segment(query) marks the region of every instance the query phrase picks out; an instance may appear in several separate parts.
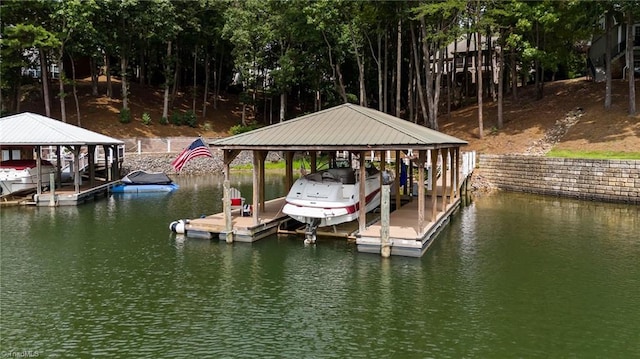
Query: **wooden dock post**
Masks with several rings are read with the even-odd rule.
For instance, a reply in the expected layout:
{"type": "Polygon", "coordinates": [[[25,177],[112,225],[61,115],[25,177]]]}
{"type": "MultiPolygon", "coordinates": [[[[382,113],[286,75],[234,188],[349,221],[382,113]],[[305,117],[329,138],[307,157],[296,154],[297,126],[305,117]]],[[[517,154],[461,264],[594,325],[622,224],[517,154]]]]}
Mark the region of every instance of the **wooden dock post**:
{"type": "Polygon", "coordinates": [[[55,174],[50,172],[49,176],[50,196],[49,202],[49,206],[52,207],[56,206],[56,202],[55,183],[55,174]]]}
{"type": "Polygon", "coordinates": [[[230,186],[230,182],[227,178],[223,182],[223,192],[224,190],[223,199],[223,207],[225,223],[225,228],[226,236],[225,238],[227,243],[233,243],[233,232],[231,212],[230,186]]]}
{"type": "Polygon", "coordinates": [[[381,257],[387,258],[391,256],[390,230],[390,185],[381,185],[381,226],[380,230],[381,242],[381,257]]]}

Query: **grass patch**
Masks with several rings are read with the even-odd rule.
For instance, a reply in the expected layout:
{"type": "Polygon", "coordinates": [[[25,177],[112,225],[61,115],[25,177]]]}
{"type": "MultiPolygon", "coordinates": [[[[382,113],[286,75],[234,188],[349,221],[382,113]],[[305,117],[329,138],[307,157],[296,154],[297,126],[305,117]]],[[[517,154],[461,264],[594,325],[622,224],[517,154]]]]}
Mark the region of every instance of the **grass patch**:
{"type": "Polygon", "coordinates": [[[546,154],[546,157],[567,158],[594,159],[602,159],[625,160],[640,160],[640,152],[624,152],[602,151],[584,151],[562,150],[556,150],[554,149],[546,154]]]}
{"type": "MultiPolygon", "coordinates": [[[[275,162],[269,161],[265,161],[265,170],[284,170],[286,165],[284,160],[275,162]]],[[[309,161],[294,160],[294,164],[293,165],[294,171],[299,170],[302,166],[309,170],[309,161]]],[[[254,165],[250,164],[244,164],[231,167],[236,170],[252,170],[254,165]]]]}

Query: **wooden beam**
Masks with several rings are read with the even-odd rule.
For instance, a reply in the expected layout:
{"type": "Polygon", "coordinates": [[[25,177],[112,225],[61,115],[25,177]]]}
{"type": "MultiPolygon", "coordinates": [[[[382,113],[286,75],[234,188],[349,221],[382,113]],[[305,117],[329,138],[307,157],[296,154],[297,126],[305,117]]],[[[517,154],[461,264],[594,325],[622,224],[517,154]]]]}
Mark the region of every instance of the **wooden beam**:
{"type": "Polygon", "coordinates": [[[458,175],[456,172],[457,168],[457,161],[455,155],[455,148],[449,148],[450,157],[451,159],[451,163],[450,167],[451,175],[450,173],[451,183],[449,193],[449,203],[453,203],[454,199],[454,197],[458,188],[456,184],[458,175]]]}
{"type": "Polygon", "coordinates": [[[317,171],[317,152],[315,151],[310,151],[310,173],[313,173],[317,171]]]}
{"type": "Polygon", "coordinates": [[[365,151],[359,151],[359,166],[360,164],[359,173],[360,182],[359,185],[359,205],[360,203],[359,212],[359,231],[362,232],[366,229],[366,179],[365,156],[365,151]]]}
{"type": "Polygon", "coordinates": [[[394,178],[395,185],[396,207],[395,205],[396,210],[400,208],[401,204],[400,189],[400,174],[401,170],[400,163],[401,160],[400,155],[401,151],[396,149],[395,154],[395,159],[396,157],[395,164],[395,180],[394,178]]]}
{"type": "Polygon", "coordinates": [[[89,145],[88,148],[88,154],[89,172],[89,176],[90,186],[93,187],[95,186],[95,155],[96,145],[89,145]]]}
{"type": "Polygon", "coordinates": [[[381,227],[380,231],[381,241],[381,256],[386,258],[390,256],[391,252],[390,235],[389,231],[390,223],[390,185],[381,185],[381,227]]]}
{"type": "Polygon", "coordinates": [[[293,185],[293,168],[294,156],[295,152],[293,151],[289,151],[285,152],[285,168],[286,166],[285,175],[285,189],[288,191],[293,185]]]}
{"type": "Polygon", "coordinates": [[[265,185],[265,164],[268,153],[268,151],[259,151],[259,192],[260,210],[263,211],[265,210],[265,194],[266,190],[265,185]]]}
{"type": "Polygon", "coordinates": [[[443,186],[442,195],[443,199],[442,204],[442,212],[446,211],[448,201],[447,198],[447,175],[449,170],[447,164],[448,160],[449,148],[444,148],[446,149],[441,150],[442,162],[442,188],[443,186]]]}
{"type": "Polygon", "coordinates": [[[460,197],[460,148],[456,146],[455,151],[455,196],[456,198],[460,197]]]}
{"type": "Polygon", "coordinates": [[[36,146],[36,163],[37,175],[36,186],[37,184],[36,192],[39,196],[42,192],[42,174],[41,153],[41,146],[36,146]]]}
{"type": "Polygon", "coordinates": [[[431,194],[431,198],[432,202],[431,205],[432,215],[431,222],[435,222],[437,215],[437,165],[438,155],[439,149],[431,149],[431,172],[432,170],[431,183],[432,187],[431,194]]]}
{"type": "Polygon", "coordinates": [[[73,151],[74,159],[73,163],[74,179],[74,189],[75,193],[79,193],[80,191],[80,184],[81,180],[79,172],[79,162],[80,146],[73,146],[73,151]]]}
{"type": "Polygon", "coordinates": [[[259,171],[260,167],[260,156],[259,151],[253,150],[253,182],[252,205],[252,212],[253,224],[255,225],[259,224],[259,199],[260,201],[259,192],[260,185],[259,183],[260,179],[260,175],[259,171]]]}
{"type": "Polygon", "coordinates": [[[230,186],[230,161],[224,161],[224,168],[223,172],[224,176],[223,185],[223,208],[226,237],[226,243],[232,243],[234,239],[233,234],[231,209],[230,186]]]}
{"type": "Polygon", "coordinates": [[[223,160],[225,165],[230,165],[231,162],[238,156],[241,151],[242,150],[224,150],[223,153],[223,160]]]}
{"type": "Polygon", "coordinates": [[[418,190],[417,196],[418,200],[418,235],[421,236],[423,232],[425,219],[425,189],[424,185],[425,177],[424,165],[426,161],[425,157],[427,152],[423,150],[419,150],[418,153],[417,165],[418,167],[418,182],[417,186],[418,190]]]}

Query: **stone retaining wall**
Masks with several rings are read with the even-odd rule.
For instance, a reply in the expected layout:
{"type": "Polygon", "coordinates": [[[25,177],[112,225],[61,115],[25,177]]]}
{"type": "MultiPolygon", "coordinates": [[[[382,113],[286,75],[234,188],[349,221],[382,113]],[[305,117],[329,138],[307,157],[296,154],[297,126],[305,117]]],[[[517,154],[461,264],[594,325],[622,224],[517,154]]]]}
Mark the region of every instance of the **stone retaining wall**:
{"type": "Polygon", "coordinates": [[[480,155],[478,162],[478,173],[497,188],[506,190],[572,197],[583,199],[640,204],[640,161],[632,160],[599,160],[552,158],[532,156],[514,155],[480,155]]]}

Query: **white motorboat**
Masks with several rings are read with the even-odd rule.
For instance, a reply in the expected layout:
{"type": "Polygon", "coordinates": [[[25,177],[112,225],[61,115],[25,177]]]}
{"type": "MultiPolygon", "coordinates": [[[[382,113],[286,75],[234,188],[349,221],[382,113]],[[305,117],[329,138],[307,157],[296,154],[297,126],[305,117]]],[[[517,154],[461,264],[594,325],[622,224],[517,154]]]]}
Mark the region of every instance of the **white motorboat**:
{"type": "MultiPolygon", "coordinates": [[[[38,170],[36,160],[9,160],[0,162],[0,196],[4,196],[34,189],[37,187],[38,177],[38,170]]],[[[50,173],[55,173],[55,167],[49,161],[41,160],[41,175],[43,184],[48,184],[50,173]]]]}
{"type": "MultiPolygon", "coordinates": [[[[333,168],[312,173],[299,178],[293,185],[286,197],[286,203],[282,211],[289,216],[298,221],[306,224],[306,237],[305,242],[315,242],[317,227],[324,227],[352,221],[358,218],[361,204],[359,193],[360,182],[358,177],[359,171],[346,167],[344,168],[333,168]]],[[[366,168],[365,191],[365,204],[367,213],[380,205],[380,173],[375,167],[366,168]]]]}

